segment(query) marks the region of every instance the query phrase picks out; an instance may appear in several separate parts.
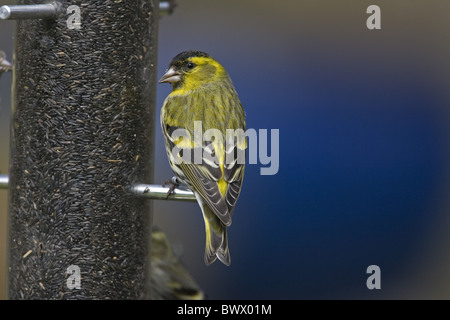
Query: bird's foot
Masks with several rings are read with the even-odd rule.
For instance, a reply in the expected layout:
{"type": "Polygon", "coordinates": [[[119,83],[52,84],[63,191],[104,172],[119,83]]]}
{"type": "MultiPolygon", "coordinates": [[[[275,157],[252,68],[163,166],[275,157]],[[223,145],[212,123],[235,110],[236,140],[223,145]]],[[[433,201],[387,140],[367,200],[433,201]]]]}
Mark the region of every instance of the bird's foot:
{"type": "Polygon", "coordinates": [[[169,186],[169,189],[167,193],[166,200],[168,200],[169,196],[172,194],[176,187],[177,188],[179,186],[179,182],[176,176],[175,176],[170,179],[164,182],[162,186],[164,187],[169,186]]]}

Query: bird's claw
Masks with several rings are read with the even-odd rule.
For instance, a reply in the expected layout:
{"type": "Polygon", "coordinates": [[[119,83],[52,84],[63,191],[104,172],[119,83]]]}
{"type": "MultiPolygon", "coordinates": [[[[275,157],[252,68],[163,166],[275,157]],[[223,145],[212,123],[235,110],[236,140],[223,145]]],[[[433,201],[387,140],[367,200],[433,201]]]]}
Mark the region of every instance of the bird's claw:
{"type": "Polygon", "coordinates": [[[167,201],[169,197],[179,185],[178,179],[176,177],[172,177],[172,178],[168,180],[163,183],[163,187],[165,187],[168,185],[169,185],[169,189],[167,193],[166,199],[167,201]]]}

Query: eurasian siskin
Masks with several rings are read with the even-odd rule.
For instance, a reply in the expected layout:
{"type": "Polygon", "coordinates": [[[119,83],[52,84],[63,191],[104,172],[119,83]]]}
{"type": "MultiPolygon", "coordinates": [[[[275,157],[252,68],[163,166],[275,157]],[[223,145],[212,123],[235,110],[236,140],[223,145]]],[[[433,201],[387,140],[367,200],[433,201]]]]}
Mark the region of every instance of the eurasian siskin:
{"type": "Polygon", "coordinates": [[[246,128],[244,110],[229,76],[221,64],[203,51],[183,51],[172,59],[166,72],[159,83],[171,83],[173,90],[166,99],[161,111],[161,124],[170,165],[176,176],[176,183],[180,183],[192,190],[195,195],[204,217],[206,236],[205,262],[208,266],[218,258],[226,265],[231,265],[227,236],[227,227],[231,225],[231,217],[241,190],[244,173],[246,144],[245,133],[246,128]]]}

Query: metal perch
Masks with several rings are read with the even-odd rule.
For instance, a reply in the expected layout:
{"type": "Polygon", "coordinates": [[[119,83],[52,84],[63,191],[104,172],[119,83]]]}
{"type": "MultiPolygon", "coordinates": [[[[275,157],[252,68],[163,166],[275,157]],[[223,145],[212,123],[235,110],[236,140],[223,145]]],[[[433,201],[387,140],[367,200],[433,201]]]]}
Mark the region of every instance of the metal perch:
{"type": "MultiPolygon", "coordinates": [[[[167,199],[167,195],[170,188],[159,185],[151,184],[133,184],[129,189],[130,192],[135,195],[141,197],[156,200],[168,200],[187,201],[191,201],[195,202],[196,200],[195,196],[191,191],[180,188],[175,188],[169,197],[167,199]]],[[[8,189],[9,183],[9,179],[8,175],[0,175],[0,189],[8,189]]]]}

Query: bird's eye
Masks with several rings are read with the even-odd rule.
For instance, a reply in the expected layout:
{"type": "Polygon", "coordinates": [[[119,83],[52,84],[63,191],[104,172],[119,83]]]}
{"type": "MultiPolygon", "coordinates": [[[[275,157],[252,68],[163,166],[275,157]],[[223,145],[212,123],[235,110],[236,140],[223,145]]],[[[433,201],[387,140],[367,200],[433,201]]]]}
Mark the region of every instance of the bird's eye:
{"type": "Polygon", "coordinates": [[[189,62],[188,62],[186,66],[188,69],[193,69],[195,65],[193,64],[195,63],[189,62]]]}

